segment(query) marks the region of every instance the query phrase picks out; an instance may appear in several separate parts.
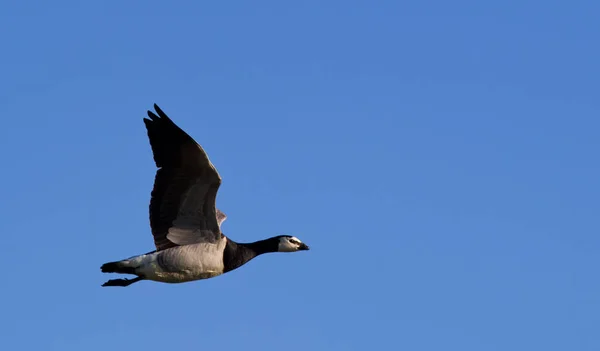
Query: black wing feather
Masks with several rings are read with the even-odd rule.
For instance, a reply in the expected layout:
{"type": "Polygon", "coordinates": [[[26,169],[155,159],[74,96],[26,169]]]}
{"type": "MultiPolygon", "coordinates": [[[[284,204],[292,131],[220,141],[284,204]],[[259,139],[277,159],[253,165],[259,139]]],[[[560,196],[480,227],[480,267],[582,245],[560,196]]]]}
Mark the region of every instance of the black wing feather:
{"type": "MultiPolygon", "coordinates": [[[[150,111],[144,121],[156,165],[158,169],[156,175],[149,208],[150,216],[150,223],[157,250],[163,250],[178,245],[167,239],[167,235],[174,222],[180,215],[182,202],[186,196],[202,196],[203,205],[198,213],[194,213],[195,218],[193,222],[196,227],[198,235],[203,235],[202,241],[214,242],[219,239],[221,235],[217,210],[215,205],[217,192],[221,182],[221,178],[201,146],[177,125],[155,104],[156,114],[150,111]],[[195,194],[189,192],[190,188],[199,183],[203,192],[195,194]]],[[[185,213],[189,216],[189,211],[185,213]]]]}

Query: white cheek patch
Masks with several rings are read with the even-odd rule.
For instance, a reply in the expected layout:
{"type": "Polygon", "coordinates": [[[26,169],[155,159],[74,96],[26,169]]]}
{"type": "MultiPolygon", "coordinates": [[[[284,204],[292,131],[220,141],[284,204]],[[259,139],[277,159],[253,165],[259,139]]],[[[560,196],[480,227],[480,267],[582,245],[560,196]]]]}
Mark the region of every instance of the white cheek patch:
{"type": "Polygon", "coordinates": [[[289,242],[289,240],[285,238],[281,238],[278,247],[278,251],[283,252],[293,252],[298,250],[298,247],[295,245],[289,242]]]}
{"type": "Polygon", "coordinates": [[[278,251],[281,252],[293,252],[298,251],[300,250],[300,246],[304,245],[301,240],[300,241],[297,237],[291,236],[287,237],[284,237],[280,238],[278,246],[278,251]]]}

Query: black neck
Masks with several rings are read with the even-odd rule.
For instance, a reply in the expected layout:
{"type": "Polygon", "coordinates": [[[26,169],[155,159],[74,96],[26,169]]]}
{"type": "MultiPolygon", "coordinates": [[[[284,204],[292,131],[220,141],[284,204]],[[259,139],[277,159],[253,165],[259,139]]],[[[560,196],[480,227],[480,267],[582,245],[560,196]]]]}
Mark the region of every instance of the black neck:
{"type": "Polygon", "coordinates": [[[258,241],[250,243],[238,243],[238,246],[241,246],[255,253],[255,257],[256,256],[266,253],[273,252],[278,252],[278,240],[274,240],[273,238],[267,239],[258,241]]]}
{"type": "Polygon", "coordinates": [[[237,268],[254,258],[265,253],[274,252],[278,252],[278,240],[269,239],[248,243],[237,243],[229,239],[228,239],[224,253],[224,271],[227,272],[237,268]]]}

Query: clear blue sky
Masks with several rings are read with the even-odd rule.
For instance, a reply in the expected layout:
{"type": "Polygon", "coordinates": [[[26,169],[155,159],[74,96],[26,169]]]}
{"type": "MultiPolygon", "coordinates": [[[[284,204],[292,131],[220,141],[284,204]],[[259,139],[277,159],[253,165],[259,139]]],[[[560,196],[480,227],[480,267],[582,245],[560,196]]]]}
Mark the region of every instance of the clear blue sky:
{"type": "Polygon", "coordinates": [[[600,349],[600,201],[600,85],[600,4],[596,1],[437,1],[177,1],[13,1],[0,4],[1,183],[2,287],[0,334],[5,350],[270,350],[551,351],[600,349]],[[142,119],[155,102],[205,147],[224,179],[217,205],[229,215],[222,230],[236,241],[250,241],[284,233],[296,235],[313,248],[308,253],[264,255],[234,272],[210,280],[176,285],[142,282],[125,289],[99,287],[110,275],[100,273],[100,264],[153,250],[147,208],[155,170],[142,119]]]}

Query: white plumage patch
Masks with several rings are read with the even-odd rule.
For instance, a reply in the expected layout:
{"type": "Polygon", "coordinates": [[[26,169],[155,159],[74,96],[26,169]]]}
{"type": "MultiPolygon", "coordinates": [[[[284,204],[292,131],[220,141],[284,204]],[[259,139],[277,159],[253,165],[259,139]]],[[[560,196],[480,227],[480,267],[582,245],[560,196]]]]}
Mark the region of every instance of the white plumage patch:
{"type": "Polygon", "coordinates": [[[279,241],[278,250],[280,252],[293,252],[298,251],[300,246],[302,243],[298,238],[291,236],[293,237],[281,237],[279,241]]]}

